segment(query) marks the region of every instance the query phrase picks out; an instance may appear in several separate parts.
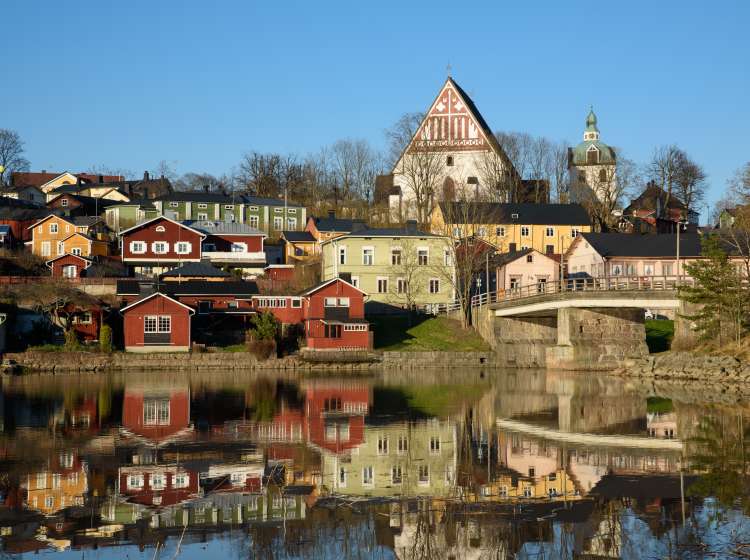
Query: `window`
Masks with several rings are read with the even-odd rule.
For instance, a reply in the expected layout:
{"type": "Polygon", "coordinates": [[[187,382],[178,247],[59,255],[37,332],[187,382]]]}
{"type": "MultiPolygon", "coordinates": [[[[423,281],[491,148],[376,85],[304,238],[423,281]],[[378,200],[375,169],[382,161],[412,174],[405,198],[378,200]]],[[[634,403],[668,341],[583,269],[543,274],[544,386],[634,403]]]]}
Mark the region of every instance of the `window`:
{"type": "Polygon", "coordinates": [[[79,324],[91,324],[92,322],[92,316],[91,312],[84,312],[79,315],[74,317],[74,323],[79,324]]]}
{"type": "Polygon", "coordinates": [[[429,280],[429,293],[432,294],[438,294],[440,291],[440,283],[439,279],[433,278],[429,280]]]}
{"type": "Polygon", "coordinates": [[[394,466],[392,467],[391,480],[392,484],[401,484],[402,482],[402,470],[401,466],[394,466]]]}
{"type": "Polygon", "coordinates": [[[152,242],[152,251],[156,254],[167,254],[169,247],[169,243],[162,241],[152,242]]]}
{"type": "Polygon", "coordinates": [[[426,266],[428,264],[429,252],[427,248],[419,248],[418,251],[418,265],[422,266],[426,266]]]}
{"type": "Polygon", "coordinates": [[[388,292],[388,279],[383,277],[378,277],[377,280],[377,293],[379,293],[384,294],[388,292]]]}
{"type": "Polygon", "coordinates": [[[440,452],[440,442],[439,437],[435,436],[432,436],[430,440],[430,453],[431,453],[435,454],[440,452]]]}
{"type": "Polygon", "coordinates": [[[166,229],[164,226],[160,225],[155,228],[155,231],[159,233],[163,233],[167,230],[166,229]]]}
{"type": "Polygon", "coordinates": [[[293,230],[297,229],[297,219],[293,217],[288,217],[287,220],[287,225],[288,229],[293,230]]]}
{"type": "Polygon", "coordinates": [[[275,214],[276,213],[280,213],[282,212],[282,208],[278,208],[278,207],[274,209],[275,214]]]}
{"type": "Polygon", "coordinates": [[[383,455],[388,454],[389,448],[389,442],[387,436],[382,436],[378,438],[378,454],[383,455]]]}
{"type": "Polygon", "coordinates": [[[178,202],[170,202],[169,205],[169,207],[173,208],[177,208],[178,206],[178,202]]]}
{"type": "Polygon", "coordinates": [[[353,332],[364,332],[368,331],[368,325],[366,324],[348,324],[344,325],[344,331],[353,332]]]}
{"type": "Polygon", "coordinates": [[[64,207],[68,206],[68,200],[67,198],[63,198],[62,200],[61,198],[61,206],[64,207]]]}
{"type": "Polygon", "coordinates": [[[528,254],[526,258],[526,262],[529,263],[533,263],[533,256],[532,254],[528,254]]]}
{"type": "Polygon", "coordinates": [[[54,496],[47,496],[45,499],[45,507],[51,510],[54,506],[54,496]]]}
{"type": "Polygon", "coordinates": [[[453,156],[447,156],[446,159],[446,166],[450,166],[448,167],[454,166],[454,160],[453,156]]]}
{"type": "Polygon", "coordinates": [[[74,265],[67,265],[62,268],[62,273],[63,277],[68,278],[76,278],[77,276],[77,267],[74,265]]]}
{"type": "Polygon", "coordinates": [[[224,205],[224,209],[227,210],[234,210],[234,205],[224,205]]]}
{"type": "Polygon", "coordinates": [[[139,474],[131,474],[128,478],[128,482],[127,486],[132,489],[141,488],[143,487],[143,476],[139,474]]]}
{"type": "Polygon", "coordinates": [[[408,450],[408,441],[407,436],[403,435],[398,437],[398,442],[397,451],[399,454],[403,454],[407,452],[408,450]]]}
{"type": "Polygon", "coordinates": [[[341,338],[341,324],[325,324],[324,329],[324,338],[331,338],[336,339],[341,338]]]}
{"type": "Polygon", "coordinates": [[[338,300],[334,297],[326,297],[324,300],[324,306],[327,307],[336,307],[337,301],[338,300]]]}
{"type": "Polygon", "coordinates": [[[515,290],[519,288],[520,286],[520,278],[516,277],[511,277],[510,280],[510,290],[515,290]]]}
{"type": "Polygon", "coordinates": [[[396,285],[397,290],[396,290],[398,294],[403,294],[407,292],[407,283],[405,278],[397,278],[397,287],[396,285]]]}
{"type": "Polygon", "coordinates": [[[207,314],[211,313],[213,305],[213,302],[209,300],[204,300],[206,301],[199,301],[198,304],[198,314],[207,314]]]}
{"type": "Polygon", "coordinates": [[[230,251],[234,253],[242,253],[247,252],[247,244],[245,243],[237,242],[233,242],[230,247],[230,251]]]}
{"type": "Polygon", "coordinates": [[[496,230],[496,235],[501,237],[505,236],[506,232],[505,227],[497,227],[496,230]]]}
{"type": "Polygon", "coordinates": [[[662,271],[663,275],[668,276],[674,275],[673,274],[673,267],[672,263],[668,263],[664,262],[662,264],[662,271]]]}
{"type": "Polygon", "coordinates": [[[342,297],[338,298],[337,303],[338,307],[349,307],[350,305],[350,299],[347,297],[342,297]]]}
{"type": "Polygon", "coordinates": [[[578,236],[579,232],[580,231],[576,228],[572,228],[571,231],[571,238],[575,238],[578,236]]]}
{"type": "Polygon", "coordinates": [[[347,481],[347,473],[345,469],[346,468],[341,467],[339,470],[338,481],[339,487],[346,487],[347,481]]]}
{"type": "Polygon", "coordinates": [[[599,161],[599,153],[597,149],[593,146],[587,151],[587,164],[597,164],[599,161]]]}
{"type": "Polygon", "coordinates": [[[207,209],[208,207],[209,206],[205,203],[200,203],[197,205],[198,209],[207,209]]]}
{"type": "Polygon", "coordinates": [[[374,485],[373,466],[367,466],[363,468],[362,481],[363,485],[374,485]]]}
{"type": "Polygon", "coordinates": [[[189,480],[188,476],[184,473],[177,473],[174,478],[174,487],[179,489],[180,488],[184,488],[188,486],[189,480]]]}
{"type": "Polygon", "coordinates": [[[150,485],[153,490],[162,490],[165,485],[164,474],[152,474],[151,476],[150,485]]]}
{"type": "Polygon", "coordinates": [[[154,316],[156,315],[144,316],[144,333],[171,333],[171,316],[165,315],[154,316]]]}
{"type": "Polygon", "coordinates": [[[392,248],[391,251],[391,265],[396,266],[400,266],[402,262],[402,252],[400,248],[392,248]]]}
{"type": "Polygon", "coordinates": [[[456,227],[453,228],[453,236],[456,237],[460,237],[461,235],[461,228],[456,226],[456,227]]]}
{"type": "Polygon", "coordinates": [[[144,425],[168,425],[170,420],[170,400],[167,398],[145,398],[143,405],[143,417],[144,425]]]}
{"type": "Polygon", "coordinates": [[[554,237],[554,228],[552,227],[547,227],[545,233],[547,237],[554,237]]]}
{"type": "Polygon", "coordinates": [[[622,264],[620,263],[612,263],[611,268],[611,274],[614,276],[618,276],[622,275],[622,264]]]}
{"type": "Polygon", "coordinates": [[[61,484],[61,475],[58,473],[54,473],[52,476],[52,488],[55,489],[59,489],[61,484]]]}
{"type": "Polygon", "coordinates": [[[636,265],[633,263],[627,263],[626,266],[625,270],[626,276],[634,276],[637,274],[636,269],[636,265]]]}
{"type": "Polygon", "coordinates": [[[346,264],[347,256],[347,250],[346,246],[340,246],[338,249],[338,261],[340,265],[344,265],[346,264]]]}
{"type": "Polygon", "coordinates": [[[653,276],[654,274],[654,267],[653,263],[644,263],[644,275],[647,276],[653,276]]]}
{"type": "Polygon", "coordinates": [[[225,214],[224,221],[227,223],[231,223],[235,222],[235,217],[234,213],[230,212],[226,212],[225,214]]]}
{"type": "Polygon", "coordinates": [[[204,252],[215,252],[216,248],[215,244],[211,243],[204,243],[202,248],[204,252]]]}
{"type": "Polygon", "coordinates": [[[359,288],[360,283],[359,282],[359,277],[353,276],[351,278],[351,283],[355,288],[359,288]]]}
{"type": "Polygon", "coordinates": [[[197,215],[197,219],[200,221],[207,221],[208,219],[208,214],[206,213],[198,213],[197,215]]]}
{"type": "Polygon", "coordinates": [[[286,308],[286,298],[275,298],[261,297],[259,298],[254,298],[255,306],[259,308],[286,308]]]}
{"type": "Polygon", "coordinates": [[[57,245],[57,255],[61,255],[64,254],[64,244],[62,241],[58,241],[56,245],[57,245]]]}
{"type": "Polygon", "coordinates": [[[545,277],[540,277],[538,278],[537,279],[537,292],[540,293],[544,293],[546,292],[546,288],[547,278],[545,277]]]}
{"type": "Polygon", "coordinates": [[[58,224],[56,223],[53,223],[49,224],[49,233],[52,234],[57,234],[59,229],[58,224]]]}
{"type": "Polygon", "coordinates": [[[291,307],[294,308],[301,308],[301,306],[302,300],[298,298],[291,300],[291,307]]]}
{"type": "Polygon", "coordinates": [[[423,485],[425,484],[429,484],[430,479],[429,474],[429,465],[420,465],[418,473],[418,483],[423,485]]]}
{"type": "Polygon", "coordinates": [[[259,208],[258,206],[250,206],[249,209],[249,211],[256,212],[260,209],[259,208]]]}
{"type": "Polygon", "coordinates": [[[517,219],[519,218],[519,214],[517,213],[512,213],[511,216],[512,219],[517,219]]]}
{"type": "Polygon", "coordinates": [[[176,248],[175,250],[177,254],[189,254],[191,250],[191,243],[187,242],[177,242],[176,244],[176,248]]]}
{"type": "Polygon", "coordinates": [[[274,224],[274,229],[279,230],[283,229],[283,218],[281,217],[274,217],[273,226],[274,224]]]}
{"type": "Polygon", "coordinates": [[[481,237],[485,237],[486,235],[486,227],[481,227],[479,228],[478,229],[478,235],[481,237]]]}
{"type": "Polygon", "coordinates": [[[451,262],[452,262],[450,250],[446,249],[444,252],[444,266],[451,266],[451,262]]]}
{"type": "Polygon", "coordinates": [[[324,412],[338,411],[342,410],[342,403],[341,398],[335,397],[333,398],[328,398],[324,399],[324,412]]]}
{"type": "Polygon", "coordinates": [[[79,256],[81,255],[81,248],[79,247],[74,247],[73,249],[72,247],[71,253],[72,255],[79,256]]]}
{"type": "Polygon", "coordinates": [[[607,173],[605,169],[601,169],[599,173],[599,181],[602,183],[606,183],[607,181],[607,173]]]}
{"type": "Polygon", "coordinates": [[[374,263],[374,247],[364,247],[362,251],[362,264],[366,266],[372,266],[374,263]]]}
{"type": "Polygon", "coordinates": [[[546,254],[550,255],[554,254],[554,245],[546,245],[546,254]]]}
{"type": "Polygon", "coordinates": [[[251,215],[249,218],[249,224],[251,227],[258,228],[259,222],[259,217],[255,215],[251,215]]]}
{"type": "Polygon", "coordinates": [[[530,230],[529,226],[521,226],[521,236],[524,237],[528,237],[529,235],[530,230]]]}

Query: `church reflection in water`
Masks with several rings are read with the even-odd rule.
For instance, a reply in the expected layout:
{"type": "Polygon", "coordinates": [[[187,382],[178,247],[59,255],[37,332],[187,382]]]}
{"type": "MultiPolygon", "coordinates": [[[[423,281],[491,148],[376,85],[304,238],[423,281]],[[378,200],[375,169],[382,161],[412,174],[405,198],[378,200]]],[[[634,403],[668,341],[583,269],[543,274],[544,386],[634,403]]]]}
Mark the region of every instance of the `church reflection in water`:
{"type": "MultiPolygon", "coordinates": [[[[114,559],[129,545],[142,550],[200,543],[212,550],[229,538],[237,549],[260,555],[355,556],[354,551],[408,558],[642,557],[647,552],[658,558],[679,546],[692,547],[710,527],[750,542],[750,522],[742,513],[749,487],[745,457],[750,411],[734,399],[687,387],[654,386],[596,376],[538,371],[488,373],[474,383],[459,384],[441,372],[425,372],[420,382],[411,384],[364,378],[316,378],[293,382],[273,378],[212,375],[106,375],[70,380],[29,377],[5,378],[0,395],[1,444],[0,545],[6,553],[107,547],[114,559]],[[726,525],[715,525],[719,510],[726,525]]],[[[710,540],[706,547],[732,547],[730,538],[710,540]]]]}

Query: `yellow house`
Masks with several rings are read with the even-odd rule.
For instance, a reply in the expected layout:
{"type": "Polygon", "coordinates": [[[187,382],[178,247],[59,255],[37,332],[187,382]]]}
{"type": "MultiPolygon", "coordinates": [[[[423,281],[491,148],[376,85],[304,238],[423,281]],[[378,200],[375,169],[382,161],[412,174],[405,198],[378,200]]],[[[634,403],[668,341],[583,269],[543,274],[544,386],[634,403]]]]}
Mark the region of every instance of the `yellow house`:
{"type": "Polygon", "coordinates": [[[51,214],[29,227],[32,231],[32,240],[26,243],[30,246],[32,254],[45,258],[62,255],[69,253],[84,256],[107,255],[109,247],[105,233],[106,227],[101,218],[84,216],[74,217],[64,217],[51,214]]]}
{"type": "Polygon", "coordinates": [[[308,231],[282,231],[281,238],[284,249],[284,264],[295,264],[301,262],[308,261],[318,256],[320,253],[317,239],[308,231]]]}
{"type": "Polygon", "coordinates": [[[83,505],[85,496],[88,491],[88,479],[86,466],[79,461],[73,454],[63,452],[60,457],[61,462],[68,461],[68,464],[61,464],[51,471],[42,471],[29,473],[22,485],[26,490],[26,502],[29,507],[48,515],[67,507],[78,505],[83,505]]]}
{"type": "Polygon", "coordinates": [[[499,252],[508,252],[531,248],[545,254],[560,254],[568,249],[578,234],[591,231],[591,220],[584,208],[577,204],[494,203],[490,202],[455,202],[446,201],[438,203],[431,215],[430,226],[432,233],[446,235],[454,239],[470,236],[475,236],[491,243],[498,247],[499,252]]]}

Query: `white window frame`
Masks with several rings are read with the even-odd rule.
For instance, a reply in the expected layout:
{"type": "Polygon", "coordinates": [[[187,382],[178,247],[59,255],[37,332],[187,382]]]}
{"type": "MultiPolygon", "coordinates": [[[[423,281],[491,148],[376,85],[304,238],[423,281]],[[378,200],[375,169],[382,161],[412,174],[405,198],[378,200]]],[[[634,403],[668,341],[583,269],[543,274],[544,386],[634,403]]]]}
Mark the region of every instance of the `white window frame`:
{"type": "Polygon", "coordinates": [[[42,241],[41,244],[40,248],[41,252],[41,256],[51,256],[51,242],[49,241],[42,241]]]}
{"type": "Polygon", "coordinates": [[[169,243],[165,241],[154,241],[151,245],[151,249],[154,254],[162,255],[165,254],[169,253],[169,243]],[[163,244],[165,248],[164,251],[159,251],[157,250],[157,246],[161,244],[163,244]]]}
{"type": "Polygon", "coordinates": [[[166,228],[162,225],[160,225],[155,228],[155,231],[159,233],[163,233],[166,232],[166,228]]]}
{"type": "Polygon", "coordinates": [[[77,271],[77,267],[74,265],[66,265],[62,267],[62,276],[65,278],[75,278],[78,276],[77,271]],[[72,274],[68,273],[72,270],[72,274]]]}
{"type": "Polygon", "coordinates": [[[368,487],[373,487],[375,480],[375,471],[373,465],[368,465],[363,467],[362,472],[362,485],[368,487]]]}
{"type": "Polygon", "coordinates": [[[247,243],[243,242],[232,242],[230,248],[230,252],[235,253],[246,253],[248,252],[247,247],[247,243]]]}
{"type": "Polygon", "coordinates": [[[417,247],[417,255],[418,259],[417,262],[418,266],[429,266],[429,247],[417,247]],[[426,262],[422,264],[422,253],[427,253],[424,255],[426,262]]]}
{"type": "Polygon", "coordinates": [[[403,258],[403,251],[401,247],[391,247],[391,266],[401,266],[403,258]]]}
{"type": "Polygon", "coordinates": [[[347,471],[344,467],[340,467],[339,469],[338,476],[338,487],[345,488],[347,485],[347,481],[348,475],[347,471]]]}
{"type": "Polygon", "coordinates": [[[176,473],[173,477],[173,487],[177,489],[185,488],[189,486],[189,475],[186,473],[176,473]]]}
{"type": "Polygon", "coordinates": [[[357,276],[352,276],[351,279],[351,283],[355,288],[359,288],[360,282],[360,278],[357,276]]]}
{"type": "Polygon", "coordinates": [[[258,228],[259,224],[259,216],[255,215],[250,215],[249,218],[249,224],[251,227],[258,228]]]}
{"type": "Polygon", "coordinates": [[[82,252],[80,247],[73,247],[71,250],[71,254],[77,256],[81,256],[82,252]]]}
{"type": "Polygon", "coordinates": [[[546,237],[553,237],[555,236],[554,227],[546,227],[545,232],[546,237]]]}
{"type": "Polygon", "coordinates": [[[206,213],[198,213],[197,216],[197,220],[200,221],[208,221],[208,214],[206,213]]]}
{"type": "Polygon", "coordinates": [[[396,280],[396,290],[398,294],[402,294],[406,293],[408,288],[408,284],[405,277],[398,277],[396,280]]]}
{"type": "Polygon", "coordinates": [[[273,220],[273,229],[279,231],[283,230],[283,217],[279,216],[275,216],[273,220]]]}
{"type": "Polygon", "coordinates": [[[430,446],[429,450],[431,455],[436,455],[440,454],[441,450],[441,444],[439,436],[431,436],[429,446],[430,446]]]}
{"type": "Polygon", "coordinates": [[[63,207],[67,207],[69,202],[67,198],[62,198],[61,201],[61,206],[63,207]]]}
{"type": "Polygon", "coordinates": [[[52,234],[57,234],[59,231],[59,227],[58,223],[54,222],[49,224],[49,233],[52,234]]]}
{"type": "Polygon", "coordinates": [[[295,230],[297,227],[297,218],[295,217],[287,217],[287,228],[290,230],[295,230]]]}
{"type": "Polygon", "coordinates": [[[526,225],[522,225],[520,229],[520,233],[521,237],[529,237],[530,235],[530,230],[531,232],[530,226],[526,225]]]}
{"type": "Polygon", "coordinates": [[[362,266],[374,266],[375,260],[375,250],[374,246],[362,246],[362,266]]]}
{"type": "Polygon", "coordinates": [[[428,464],[423,464],[418,466],[418,486],[430,486],[430,468],[428,464]],[[426,474],[423,478],[423,469],[426,474]]]}
{"type": "Polygon", "coordinates": [[[381,276],[377,276],[379,277],[376,277],[376,293],[380,294],[384,294],[388,293],[388,287],[389,282],[388,281],[388,277],[381,276]],[[382,292],[381,290],[381,282],[384,282],[384,288],[385,288],[382,292]]]}
{"type": "Polygon", "coordinates": [[[175,201],[171,201],[173,202],[169,202],[169,207],[172,208],[177,208],[179,207],[179,203],[175,201]]]}
{"type": "Polygon", "coordinates": [[[208,204],[206,203],[198,203],[197,206],[198,209],[208,209],[208,204]]]}
{"type": "Polygon", "coordinates": [[[403,473],[401,465],[393,465],[391,471],[391,484],[396,485],[401,485],[403,481],[403,473]]]}
{"type": "Polygon", "coordinates": [[[127,485],[128,489],[138,489],[143,488],[144,482],[144,478],[142,474],[129,474],[128,476],[127,485]]]}
{"type": "Polygon", "coordinates": [[[283,209],[279,207],[275,207],[277,208],[274,208],[274,213],[282,213],[282,211],[283,209]]]}
{"type": "Polygon", "coordinates": [[[377,443],[377,455],[389,455],[389,440],[388,436],[379,436],[377,443]]]}
{"type": "Polygon", "coordinates": [[[496,235],[500,237],[504,237],[506,234],[506,228],[501,226],[496,228],[496,235]]]}
{"type": "Polygon", "coordinates": [[[166,485],[166,476],[162,473],[152,473],[150,477],[150,488],[154,490],[163,490],[166,485]]]}
{"type": "Polygon", "coordinates": [[[440,287],[440,282],[439,278],[430,278],[428,282],[428,290],[430,294],[439,294],[441,286],[440,287]],[[432,288],[434,284],[435,288],[432,288]]]}
{"type": "Polygon", "coordinates": [[[64,242],[62,241],[57,241],[56,245],[57,255],[62,255],[65,253],[64,242]]]}
{"type": "Polygon", "coordinates": [[[185,254],[189,254],[192,250],[192,244],[189,242],[183,241],[179,241],[175,243],[175,250],[176,254],[185,255],[185,254]],[[185,250],[181,250],[181,245],[184,245],[186,247],[185,250]]]}

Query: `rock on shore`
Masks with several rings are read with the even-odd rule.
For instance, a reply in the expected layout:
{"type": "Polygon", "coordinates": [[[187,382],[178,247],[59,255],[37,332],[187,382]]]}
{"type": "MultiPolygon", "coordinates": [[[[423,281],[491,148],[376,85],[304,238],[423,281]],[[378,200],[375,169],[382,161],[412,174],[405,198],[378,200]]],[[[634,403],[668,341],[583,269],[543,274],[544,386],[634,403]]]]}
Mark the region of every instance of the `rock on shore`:
{"type": "Polygon", "coordinates": [[[695,380],[734,385],[750,385],[750,363],[742,361],[732,356],[717,356],[696,354],[688,352],[664,352],[639,359],[626,361],[621,368],[617,369],[614,373],[618,375],[643,378],[685,380],[695,380]]]}

